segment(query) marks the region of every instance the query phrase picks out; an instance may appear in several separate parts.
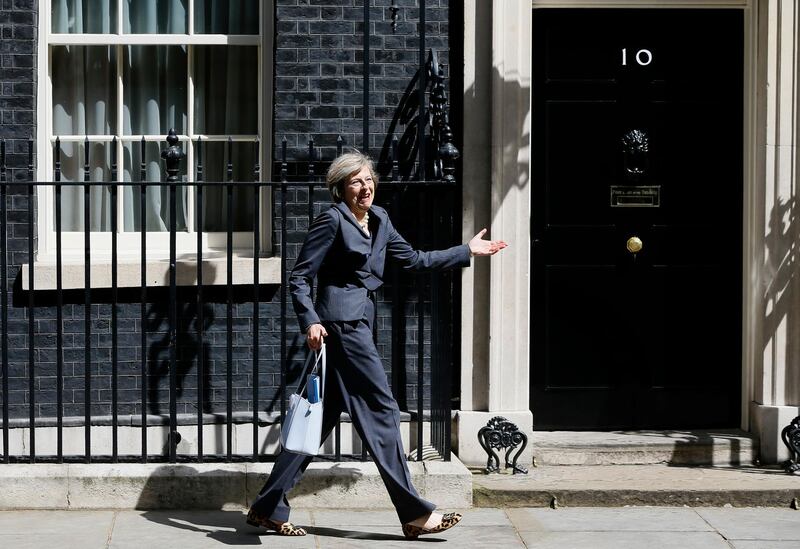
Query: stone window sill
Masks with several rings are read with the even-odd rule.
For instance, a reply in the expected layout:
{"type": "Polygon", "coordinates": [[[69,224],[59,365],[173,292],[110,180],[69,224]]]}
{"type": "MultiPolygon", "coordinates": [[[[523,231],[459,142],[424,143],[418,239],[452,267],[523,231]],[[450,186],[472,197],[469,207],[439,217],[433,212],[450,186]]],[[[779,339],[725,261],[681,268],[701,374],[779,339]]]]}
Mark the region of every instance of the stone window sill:
{"type": "MultiPolygon", "coordinates": [[[[227,260],[224,252],[211,252],[203,254],[203,285],[227,285],[227,260]]],[[[117,265],[117,288],[141,287],[141,261],[139,256],[125,256],[119,255],[117,265]]],[[[62,257],[62,290],[84,289],[84,267],[83,256],[66,256],[62,257]]],[[[57,273],[55,257],[41,256],[34,263],[34,290],[55,290],[57,273]]],[[[169,287],[169,259],[162,257],[148,257],[146,265],[147,287],[169,287]]],[[[111,261],[110,257],[93,255],[90,270],[91,288],[111,288],[112,276],[111,261]]],[[[239,252],[235,251],[233,257],[233,285],[253,285],[253,256],[244,251],[239,252]]],[[[197,281],[197,254],[181,254],[177,261],[177,286],[195,286],[197,281]]],[[[280,284],[280,257],[275,257],[259,258],[259,284],[280,284]]],[[[30,287],[29,280],[28,263],[21,266],[22,291],[28,291],[30,287]]]]}

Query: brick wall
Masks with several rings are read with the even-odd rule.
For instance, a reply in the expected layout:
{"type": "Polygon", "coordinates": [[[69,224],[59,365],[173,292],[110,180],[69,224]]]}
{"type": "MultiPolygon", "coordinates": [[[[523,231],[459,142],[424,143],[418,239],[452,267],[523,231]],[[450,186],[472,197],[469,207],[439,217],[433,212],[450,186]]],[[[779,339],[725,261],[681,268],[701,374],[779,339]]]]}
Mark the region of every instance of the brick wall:
{"type": "MultiPolygon", "coordinates": [[[[275,133],[276,159],[282,137],[287,139],[290,160],[306,160],[308,139],[313,136],[325,160],[334,157],[337,136],[341,135],[347,145],[365,150],[362,136],[363,86],[363,0],[276,0],[275,133]]],[[[416,115],[416,88],[410,88],[419,67],[419,0],[396,0],[397,13],[396,30],[392,30],[391,0],[373,0],[370,12],[370,135],[369,154],[377,159],[386,157],[392,136],[401,139],[416,119],[403,119],[400,107],[404,105],[416,115]]],[[[426,50],[432,48],[439,52],[445,75],[449,73],[448,32],[449,0],[426,0],[426,50]]],[[[389,166],[382,163],[381,172],[387,174],[389,166]]]]}
{"type": "Polygon", "coordinates": [[[32,0],[2,0],[2,7],[0,11],[0,96],[0,137],[6,139],[9,166],[22,167],[27,165],[27,141],[34,133],[36,101],[36,59],[35,55],[37,35],[36,1],[32,0]]]}
{"type": "MultiPolygon", "coordinates": [[[[281,138],[287,137],[291,174],[306,174],[307,140],[312,135],[322,148],[318,166],[320,174],[334,155],[336,137],[341,134],[347,143],[361,146],[362,60],[361,56],[363,3],[356,0],[276,0],[275,101],[274,105],[276,156],[281,138]]],[[[0,48],[0,135],[7,140],[9,176],[20,181],[27,180],[27,140],[35,135],[37,2],[27,0],[0,0],[0,28],[3,38],[0,48]]],[[[410,122],[401,123],[396,113],[418,68],[417,1],[400,0],[396,33],[391,32],[390,0],[373,0],[372,18],[371,151],[376,159],[387,146],[389,134],[401,137],[410,122]]],[[[206,336],[201,351],[195,334],[197,315],[194,289],[179,289],[178,413],[196,412],[198,352],[203,354],[206,369],[203,374],[207,412],[224,412],[227,392],[226,306],[224,288],[206,288],[204,309],[206,336]]],[[[389,285],[379,298],[379,350],[394,384],[402,407],[416,408],[416,340],[418,279],[408,276],[396,280],[396,292],[389,285]],[[391,322],[401,322],[404,332],[392,349],[391,322]],[[393,296],[400,296],[399,311],[392,303],[393,296]]],[[[12,419],[29,416],[27,294],[19,289],[19,266],[27,261],[27,187],[12,187],[9,214],[9,273],[15,283],[9,325],[9,407],[12,419]]],[[[141,319],[138,290],[120,291],[119,320],[119,414],[141,414],[142,381],[141,319]]],[[[56,313],[54,292],[36,292],[35,384],[35,416],[42,418],[56,415],[56,313]]],[[[146,319],[149,413],[168,413],[167,290],[149,289],[146,319]]],[[[84,416],[84,311],[82,290],[64,293],[64,415],[84,416]]],[[[91,313],[92,388],[90,396],[93,416],[111,414],[111,332],[109,291],[93,291],[91,313]]],[[[280,378],[280,311],[278,286],[263,286],[261,292],[259,338],[261,411],[277,410],[276,392],[280,378]]],[[[233,308],[233,411],[252,411],[252,287],[236,287],[233,308]]],[[[286,252],[290,267],[308,227],[306,189],[289,191],[286,220],[288,235],[286,252]]],[[[428,44],[446,54],[448,29],[446,1],[429,0],[427,14],[428,44]]],[[[417,232],[419,218],[418,213],[394,219],[410,242],[430,248],[433,242],[417,232]]],[[[304,355],[290,303],[288,321],[290,354],[299,365],[304,355]]],[[[403,210],[419,198],[389,201],[389,193],[378,190],[378,202],[403,210]]],[[[315,192],[315,213],[326,207],[327,191],[315,192]]],[[[429,343],[430,325],[428,313],[424,338],[429,343]]],[[[274,218],[276,233],[283,221],[279,215],[274,218]]],[[[427,315],[431,306],[426,296],[422,296],[427,315]]]]}
{"type": "MultiPolygon", "coordinates": [[[[6,144],[7,181],[20,181],[28,179],[28,142],[35,136],[36,83],[37,2],[30,0],[0,0],[0,110],[0,136],[6,144]]],[[[27,260],[28,234],[28,201],[25,187],[8,187],[7,215],[8,255],[9,268],[7,272],[10,287],[19,271],[19,265],[27,260]]],[[[12,305],[9,309],[9,330],[10,388],[9,401],[12,418],[21,415],[19,409],[13,404],[27,401],[27,391],[21,382],[21,376],[28,368],[19,362],[22,358],[20,349],[27,349],[27,336],[23,336],[17,320],[24,317],[24,310],[13,306],[13,300],[9,299],[12,305]]]]}

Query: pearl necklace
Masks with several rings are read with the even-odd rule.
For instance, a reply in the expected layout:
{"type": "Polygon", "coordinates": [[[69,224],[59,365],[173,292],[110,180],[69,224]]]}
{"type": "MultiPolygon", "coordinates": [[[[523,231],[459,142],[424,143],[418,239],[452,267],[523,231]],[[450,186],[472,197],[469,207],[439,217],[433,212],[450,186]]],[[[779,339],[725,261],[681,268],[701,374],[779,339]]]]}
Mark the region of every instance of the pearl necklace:
{"type": "Polygon", "coordinates": [[[369,235],[369,231],[368,226],[369,216],[368,212],[365,212],[363,219],[361,221],[357,221],[359,225],[366,234],[369,235]]]}

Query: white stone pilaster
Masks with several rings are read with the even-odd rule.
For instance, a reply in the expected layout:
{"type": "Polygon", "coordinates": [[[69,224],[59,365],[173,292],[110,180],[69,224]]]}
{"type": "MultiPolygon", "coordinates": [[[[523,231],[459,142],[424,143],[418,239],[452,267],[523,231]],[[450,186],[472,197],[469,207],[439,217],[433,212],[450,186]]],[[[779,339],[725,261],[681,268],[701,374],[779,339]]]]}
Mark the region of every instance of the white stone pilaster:
{"type": "MultiPolygon", "coordinates": [[[[531,0],[465,0],[465,69],[463,235],[466,240],[485,227],[490,229],[489,238],[506,240],[510,246],[494,257],[474,259],[473,268],[462,277],[462,346],[461,409],[457,414],[456,445],[459,458],[470,465],[486,464],[486,455],[477,443],[477,433],[492,417],[500,415],[515,423],[525,434],[532,435],[532,416],[529,408],[530,228],[530,142],[531,0]]],[[[532,452],[529,445],[519,461],[526,468],[531,462],[532,452]]]]}
{"type": "Polygon", "coordinates": [[[800,206],[797,201],[798,79],[798,30],[800,11],[795,0],[761,0],[758,4],[757,93],[757,121],[755,191],[752,195],[751,216],[753,227],[748,237],[752,248],[750,287],[747,301],[754,304],[752,321],[753,339],[752,427],[760,435],[762,462],[773,463],[786,457],[786,450],[780,442],[780,432],[787,423],[786,415],[800,404],[800,255],[800,206]]]}
{"type": "Polygon", "coordinates": [[[510,246],[491,260],[490,282],[489,411],[529,410],[529,380],[530,358],[529,332],[530,320],[530,176],[531,72],[531,3],[526,0],[494,0],[492,46],[493,57],[492,104],[492,128],[491,237],[504,239],[510,246]]]}

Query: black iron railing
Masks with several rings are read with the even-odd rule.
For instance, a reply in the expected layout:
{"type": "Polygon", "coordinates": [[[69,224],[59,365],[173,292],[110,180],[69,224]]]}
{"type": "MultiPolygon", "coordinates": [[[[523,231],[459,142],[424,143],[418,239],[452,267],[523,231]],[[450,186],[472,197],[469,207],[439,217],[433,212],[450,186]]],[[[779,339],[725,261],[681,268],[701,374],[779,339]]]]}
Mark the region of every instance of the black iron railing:
{"type": "MultiPolygon", "coordinates": [[[[314,192],[324,184],[317,180],[316,167],[321,165],[311,141],[305,181],[289,181],[284,146],[279,181],[261,181],[258,161],[252,168],[253,181],[235,182],[230,154],[227,167],[228,181],[204,182],[202,155],[205,143],[197,143],[196,182],[178,181],[179,162],[182,158],[177,136],[172,131],[162,155],[166,165],[167,181],[146,181],[144,143],[142,147],[141,182],[90,181],[90,146],[84,148],[83,182],[62,182],[59,140],[54,148],[54,182],[35,181],[33,171],[33,143],[29,143],[27,181],[7,182],[4,141],[0,150],[0,286],[2,309],[2,405],[3,461],[93,461],[264,460],[272,456],[259,451],[259,429],[263,427],[264,402],[260,370],[265,361],[259,354],[262,319],[260,303],[270,285],[260,284],[259,261],[252,260],[253,280],[251,289],[233,283],[234,189],[248,189],[253,199],[252,257],[263,257],[260,245],[261,216],[259,206],[262,191],[275,195],[275,216],[281,265],[278,295],[280,332],[280,383],[272,388],[272,402],[279,401],[280,420],[286,412],[287,386],[295,361],[290,356],[302,354],[302,341],[296,335],[285,282],[292,263],[287,249],[289,217],[304,209],[309,225],[319,204],[314,192]],[[169,188],[169,266],[166,334],[169,369],[169,411],[165,453],[148,448],[148,427],[160,423],[147,413],[153,365],[152,343],[148,338],[148,304],[163,297],[163,290],[147,286],[148,234],[145,222],[140,223],[140,283],[139,294],[141,339],[139,354],[141,453],[121,455],[118,450],[119,311],[121,306],[118,283],[118,187],[131,186],[140,189],[140,220],[146,220],[146,196],[152,189],[169,188]],[[204,189],[221,186],[227,195],[226,262],[225,398],[226,454],[205,453],[203,445],[205,364],[205,325],[203,314],[208,286],[203,278],[203,233],[204,189]],[[179,331],[176,228],[178,191],[188,187],[194,188],[197,243],[195,364],[197,379],[197,450],[192,454],[178,454],[179,434],[177,406],[179,331]],[[82,301],[63,287],[62,192],[67,187],[83,188],[83,334],[65,334],[65,302],[74,305],[82,301]],[[234,302],[252,302],[250,369],[252,396],[252,454],[233,454],[234,302]],[[92,325],[98,316],[91,311],[100,303],[109,305],[110,341],[111,455],[92,454],[92,424],[99,422],[93,411],[92,371],[98,368],[92,325]],[[10,449],[9,380],[9,305],[19,319],[27,320],[27,452],[15,454],[10,449]],[[84,453],[80,455],[64,453],[65,336],[73,341],[82,335],[84,453]],[[111,195],[111,293],[103,293],[91,285],[92,235],[90,219],[92,187],[107,186],[111,195]],[[53,291],[36,290],[35,224],[37,192],[49,186],[53,188],[56,249],[56,283],[53,291]],[[10,277],[22,277],[16,266],[9,266],[8,204],[17,196],[26,196],[26,213],[27,271],[28,289],[9,288],[10,277]],[[37,414],[38,373],[35,342],[41,336],[55,336],[55,419],[37,414]],[[55,425],[57,436],[55,455],[42,455],[36,451],[37,425],[55,425]],[[37,324],[41,309],[54,305],[56,316],[54,334],[37,324]],[[305,207],[298,201],[296,190],[308,191],[305,207]],[[44,292],[49,295],[39,303],[38,296],[44,292]]],[[[390,289],[379,298],[391,302],[390,335],[384,343],[375,331],[376,342],[391,345],[392,387],[403,403],[416,402],[408,407],[416,426],[416,459],[422,459],[424,425],[429,425],[431,443],[444,459],[449,459],[450,433],[450,383],[454,326],[452,274],[401,275],[395,267],[388,280],[390,289]],[[416,327],[408,328],[408,290],[404,286],[414,288],[416,327]],[[415,358],[416,384],[406,382],[404,363],[415,358]],[[407,339],[416,344],[415,352],[408,352],[407,339]],[[409,384],[415,393],[413,400],[405,394],[409,384]],[[431,383],[425,381],[426,363],[431,383]]],[[[377,194],[402,229],[404,223],[413,235],[412,240],[429,248],[449,246],[457,236],[453,222],[455,185],[442,181],[395,181],[380,182],[377,194]]],[[[340,426],[336,426],[334,459],[342,460],[340,426]]],[[[112,147],[111,179],[116,181],[117,160],[112,147]]],[[[397,161],[393,160],[392,176],[397,176],[397,161]]],[[[15,251],[21,236],[16,229],[15,251]]],[[[128,289],[127,306],[133,305],[128,289]]]]}
{"type": "MultiPolygon", "coordinates": [[[[194,182],[180,181],[178,137],[171,135],[163,155],[166,181],[147,181],[146,146],[141,142],[139,181],[118,182],[117,146],[111,147],[110,181],[92,181],[88,140],[84,152],[83,181],[62,182],[60,141],[54,145],[53,181],[36,181],[33,142],[29,142],[27,168],[15,164],[14,177],[8,177],[4,142],[0,160],[0,281],[2,365],[2,462],[95,461],[265,460],[273,456],[259,449],[261,429],[268,423],[281,421],[286,411],[287,387],[301,362],[302,346],[285,286],[292,259],[291,246],[298,246],[304,233],[300,219],[309,225],[326,194],[319,179],[327,163],[311,140],[304,162],[289,162],[284,141],[272,181],[262,181],[258,143],[253,143],[255,160],[250,181],[234,181],[230,140],[225,181],[206,181],[203,164],[204,142],[195,144],[194,182]],[[224,370],[224,413],[212,417],[225,425],[226,453],[205,451],[203,425],[209,421],[210,382],[207,351],[211,341],[209,303],[225,307],[224,352],[216,355],[224,370]],[[222,189],[226,202],[225,291],[204,279],[203,204],[209,204],[208,189],[222,189]],[[148,194],[166,189],[168,198],[169,268],[167,289],[147,285],[148,234],[146,227],[148,194]],[[128,186],[139,189],[139,286],[119,288],[119,188],[128,186]],[[64,289],[63,189],[83,188],[83,290],[64,289]],[[106,186],[110,195],[110,289],[93,287],[90,267],[95,260],[89,216],[93,189],[106,186]],[[252,197],[252,287],[233,284],[233,193],[245,189],[252,197]],[[178,283],[177,214],[178,193],[188,188],[195,193],[196,277],[190,288],[178,283]],[[54,224],[55,289],[36,289],[36,223],[54,224]],[[196,449],[179,453],[180,425],[189,422],[177,409],[179,391],[192,368],[196,375],[196,449]],[[251,390],[249,412],[234,411],[234,402],[241,402],[240,374],[233,364],[242,364],[240,333],[235,328],[234,308],[243,303],[252,306],[246,368],[251,390]],[[158,393],[151,387],[155,335],[167,352],[169,414],[166,420],[147,411],[158,393]],[[261,230],[265,221],[280,259],[280,284],[260,284],[261,230]],[[141,430],[140,452],[120,453],[119,426],[123,407],[128,424],[141,430]],[[252,424],[252,453],[233,453],[234,424],[252,424]],[[111,426],[111,452],[92,453],[93,423],[111,426]],[[66,452],[65,425],[84,427],[84,452],[66,452]],[[56,452],[46,455],[36,450],[37,432],[54,426],[56,452]],[[167,425],[166,445],[162,448],[147,447],[149,427],[167,425]],[[52,220],[35,210],[39,191],[52,189],[52,220]],[[28,426],[25,452],[10,451],[10,432],[28,426]],[[66,391],[82,392],[83,413],[81,418],[63,400],[66,391]],[[95,346],[101,335],[92,323],[107,320],[110,354],[95,346]],[[262,354],[264,334],[274,339],[275,324],[279,333],[276,357],[262,354]],[[83,379],[80,388],[67,371],[77,356],[83,361],[83,379]],[[193,304],[195,329],[190,338],[180,305],[193,304]],[[165,325],[150,322],[147,315],[154,307],[166,308],[165,325]],[[107,389],[91,372],[109,366],[107,389]],[[272,216],[262,216],[260,196],[271,198],[272,216]],[[136,344],[119,327],[137,323],[136,344]],[[73,308],[83,306],[82,330],[76,329],[73,308]],[[19,266],[26,263],[28,288],[21,289],[19,266]],[[42,337],[55,346],[54,352],[35,347],[42,337]],[[133,361],[139,370],[122,373],[120,367],[133,361]],[[8,386],[26,376],[27,389],[8,386]],[[53,363],[54,373],[42,376],[43,365],[53,363]],[[262,374],[278,378],[262,384],[262,374]],[[125,378],[135,387],[119,388],[125,378]],[[104,413],[93,412],[102,399],[104,413]],[[27,421],[17,412],[27,406],[27,421]],[[10,401],[13,397],[15,414],[11,419],[10,401]],[[108,399],[93,397],[107,390],[108,399]],[[279,362],[278,374],[269,371],[279,362]]],[[[457,154],[449,125],[443,71],[434,52],[426,48],[426,1],[419,0],[419,66],[387,134],[377,163],[385,177],[376,195],[402,233],[418,247],[429,249],[454,245],[461,236],[456,227],[459,200],[454,176],[457,154]],[[405,127],[398,144],[395,125],[399,119],[405,127]]],[[[378,299],[383,314],[374,334],[390,371],[392,391],[416,425],[416,459],[423,459],[424,425],[429,426],[430,443],[446,461],[450,458],[451,376],[457,325],[454,308],[457,278],[451,274],[404,275],[394,266],[378,299]]],[[[359,149],[370,153],[370,1],[363,2],[363,132],[359,149]]],[[[341,427],[336,426],[332,459],[342,460],[341,427]]],[[[399,9],[391,6],[393,31],[399,9]]]]}

